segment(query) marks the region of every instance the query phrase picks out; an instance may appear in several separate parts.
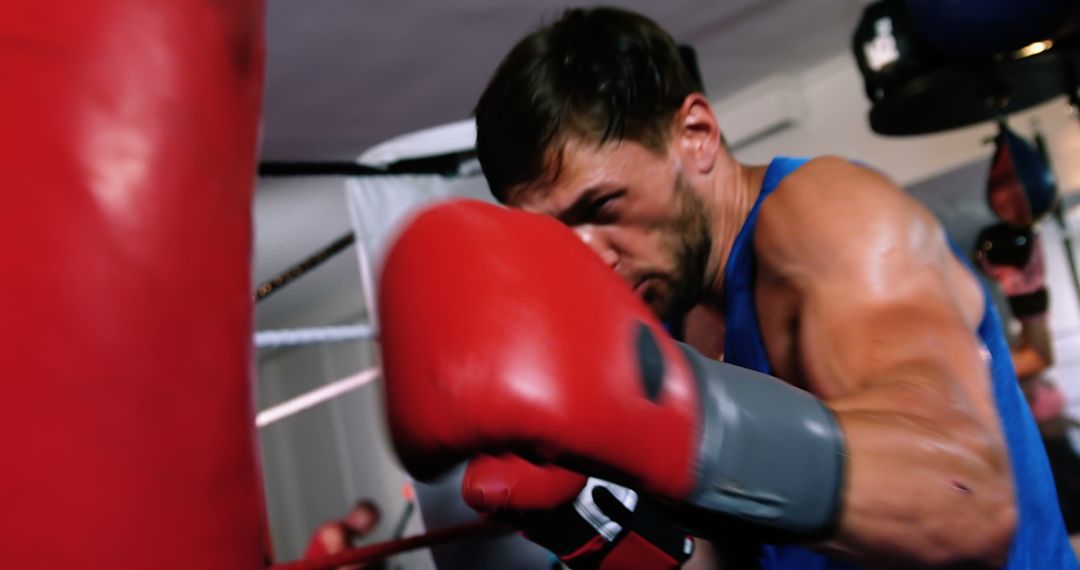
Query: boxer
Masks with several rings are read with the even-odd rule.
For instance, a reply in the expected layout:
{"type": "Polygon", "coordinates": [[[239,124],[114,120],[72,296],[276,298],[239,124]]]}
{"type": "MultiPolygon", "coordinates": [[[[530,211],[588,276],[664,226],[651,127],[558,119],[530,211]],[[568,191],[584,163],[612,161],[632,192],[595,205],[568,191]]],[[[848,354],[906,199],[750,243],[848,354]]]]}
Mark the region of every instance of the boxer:
{"type": "Polygon", "coordinates": [[[329,521],[319,526],[313,534],[310,540],[304,558],[312,558],[339,553],[350,547],[353,542],[370,534],[378,524],[380,517],[379,509],[373,501],[366,499],[358,501],[343,519],[329,521]]]}
{"type": "MultiPolygon", "coordinates": [[[[371,499],[361,499],[356,502],[344,518],[326,522],[319,526],[312,535],[304,554],[303,559],[312,559],[340,553],[353,546],[358,541],[371,534],[377,526],[381,517],[379,507],[371,499]]],[[[344,566],[340,568],[353,568],[356,566],[344,566]]]]}
{"type": "Polygon", "coordinates": [[[381,303],[388,412],[395,446],[406,468],[420,478],[438,476],[457,462],[486,454],[508,454],[622,484],[670,506],[671,523],[705,536],[748,530],[764,541],[757,560],[765,568],[944,567],[1075,568],[1039,438],[1016,383],[1000,323],[981,286],[932,215],[881,174],[839,158],[778,158],[766,165],[741,165],[725,147],[715,114],[683,66],[672,38],[648,18],[616,9],[569,10],[563,18],[524,37],[500,64],[476,107],[478,157],[493,194],[518,212],[473,204],[451,204],[422,215],[404,232],[385,262],[381,303]],[[669,322],[699,305],[723,320],[723,364],[668,339],[655,315],[669,322]]]}

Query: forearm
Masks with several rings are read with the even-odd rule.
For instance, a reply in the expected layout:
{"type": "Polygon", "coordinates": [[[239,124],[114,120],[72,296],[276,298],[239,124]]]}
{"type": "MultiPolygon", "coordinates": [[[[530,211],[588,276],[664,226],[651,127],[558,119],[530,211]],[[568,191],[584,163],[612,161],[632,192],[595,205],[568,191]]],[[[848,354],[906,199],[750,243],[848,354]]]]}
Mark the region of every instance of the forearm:
{"type": "Polygon", "coordinates": [[[762,528],[768,534],[778,530],[790,540],[816,541],[823,550],[878,567],[884,559],[908,566],[961,563],[977,567],[998,565],[1005,557],[1013,524],[1013,495],[1007,460],[998,431],[982,424],[941,393],[912,382],[892,381],[826,404],[785,384],[731,366],[696,359],[703,382],[704,406],[729,409],[724,420],[705,412],[705,435],[700,464],[701,488],[716,490],[689,498],[685,505],[701,515],[720,515],[685,520],[690,529],[707,530],[728,516],[762,528]],[[813,411],[815,405],[827,412],[824,418],[813,411]],[[829,468],[829,461],[838,461],[835,471],[829,468]],[[820,433],[837,434],[820,440],[820,433]]]}
{"type": "Polygon", "coordinates": [[[1052,365],[1054,361],[1052,336],[1046,315],[1028,318],[1021,321],[1021,331],[1020,335],[1021,341],[1020,349],[1029,352],[1023,357],[1031,359],[1030,363],[1024,363],[1034,371],[1022,375],[1020,366],[1014,362],[1016,366],[1018,376],[1024,377],[1030,374],[1037,373],[1052,365]],[[1040,364],[1041,368],[1035,369],[1040,364]]]}
{"type": "Polygon", "coordinates": [[[889,397],[893,404],[877,405],[878,398],[871,394],[832,403],[843,429],[848,450],[847,483],[837,533],[820,547],[863,562],[895,561],[899,567],[961,564],[974,567],[999,567],[1005,559],[1016,517],[1012,484],[1005,452],[999,439],[972,420],[962,418],[931,401],[907,407],[914,412],[900,412],[897,400],[889,397]]]}
{"type": "Polygon", "coordinates": [[[1032,377],[1039,374],[1048,368],[1050,363],[1044,355],[1030,345],[1025,344],[1010,350],[1012,360],[1018,378],[1023,379],[1032,377]]]}

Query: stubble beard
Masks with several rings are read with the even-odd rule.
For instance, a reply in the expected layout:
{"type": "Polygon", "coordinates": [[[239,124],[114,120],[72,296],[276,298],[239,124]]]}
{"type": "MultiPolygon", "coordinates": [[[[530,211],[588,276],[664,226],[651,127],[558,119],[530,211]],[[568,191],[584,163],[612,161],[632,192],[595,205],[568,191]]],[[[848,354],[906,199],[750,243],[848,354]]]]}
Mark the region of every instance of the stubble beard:
{"type": "Polygon", "coordinates": [[[708,262],[712,247],[712,240],[709,221],[704,203],[680,175],[674,183],[674,194],[676,202],[676,217],[669,230],[672,237],[666,249],[675,262],[674,268],[663,280],[663,286],[660,290],[646,294],[645,301],[664,322],[674,322],[700,302],[708,279],[708,262]]]}

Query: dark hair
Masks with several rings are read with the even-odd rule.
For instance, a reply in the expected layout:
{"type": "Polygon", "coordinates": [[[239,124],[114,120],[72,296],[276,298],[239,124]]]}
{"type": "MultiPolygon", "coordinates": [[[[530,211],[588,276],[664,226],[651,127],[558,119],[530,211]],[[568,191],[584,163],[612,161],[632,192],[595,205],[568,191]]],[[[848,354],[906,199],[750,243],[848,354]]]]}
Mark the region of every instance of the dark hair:
{"type": "Polygon", "coordinates": [[[568,9],[558,21],[532,32],[515,45],[497,69],[475,108],[477,128],[477,155],[494,197],[505,202],[511,189],[534,182],[550,168],[558,172],[559,151],[569,136],[578,136],[597,143],[624,139],[636,141],[660,153],[666,144],[670,122],[687,96],[701,89],[682,60],[675,40],[653,21],[638,14],[612,8],[568,9]]]}
{"type": "Polygon", "coordinates": [[[377,517],[381,515],[378,505],[371,499],[367,498],[363,498],[356,501],[353,506],[353,510],[367,510],[377,517]]]}

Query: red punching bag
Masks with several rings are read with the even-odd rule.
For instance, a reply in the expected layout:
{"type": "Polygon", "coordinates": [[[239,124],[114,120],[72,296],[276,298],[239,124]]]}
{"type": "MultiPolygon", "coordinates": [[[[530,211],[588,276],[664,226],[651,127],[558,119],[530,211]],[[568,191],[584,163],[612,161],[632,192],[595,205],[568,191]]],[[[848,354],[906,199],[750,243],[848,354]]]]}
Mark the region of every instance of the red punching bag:
{"type": "Polygon", "coordinates": [[[0,568],[115,568],[250,569],[264,566],[264,520],[254,436],[251,388],[251,204],[263,70],[263,0],[59,0],[6,2],[0,22],[0,166],[5,198],[0,229],[3,273],[0,344],[4,410],[0,414],[0,497],[0,568]]]}
{"type": "Polygon", "coordinates": [[[995,149],[988,178],[987,202],[993,212],[1002,220],[1016,227],[1028,227],[1037,222],[1054,208],[1058,199],[1054,176],[1037,148],[1014,133],[1001,119],[999,123],[999,132],[995,140],[995,149]]]}

